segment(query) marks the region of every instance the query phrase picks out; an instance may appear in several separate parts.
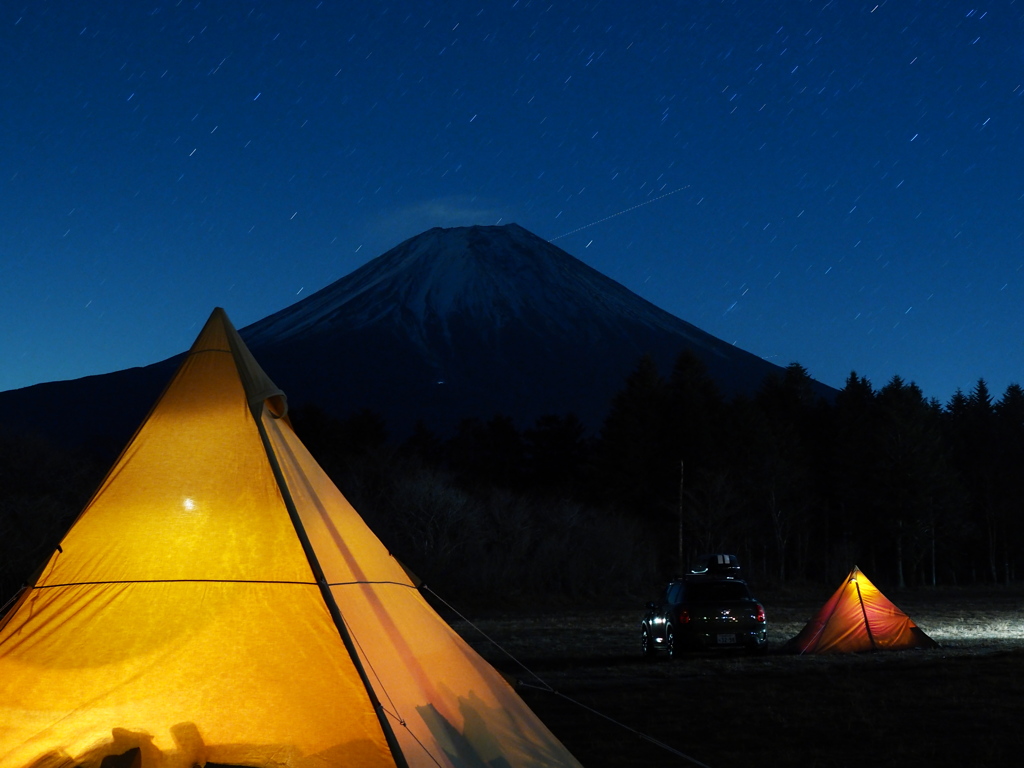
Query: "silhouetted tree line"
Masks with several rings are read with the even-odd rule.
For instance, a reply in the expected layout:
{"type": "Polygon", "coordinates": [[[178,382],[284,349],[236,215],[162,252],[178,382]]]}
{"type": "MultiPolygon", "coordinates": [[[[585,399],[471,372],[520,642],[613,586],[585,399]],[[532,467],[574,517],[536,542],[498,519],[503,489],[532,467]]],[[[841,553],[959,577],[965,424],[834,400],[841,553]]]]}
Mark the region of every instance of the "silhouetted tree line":
{"type": "MultiPolygon", "coordinates": [[[[913,586],[1011,583],[1019,578],[1024,495],[1024,389],[1012,384],[997,401],[981,379],[969,393],[958,392],[943,406],[897,376],[878,390],[853,372],[832,401],[817,396],[808,372],[797,363],[765,381],[755,396],[725,399],[696,356],[684,351],[665,377],[649,357],[642,358],[614,397],[600,431],[594,435],[572,414],[544,416],[523,430],[508,416],[464,420],[452,436],[441,437],[420,425],[399,445],[390,439],[383,418],[367,410],[339,420],[310,405],[294,411],[291,419],[306,445],[392,552],[437,591],[467,601],[602,599],[646,592],[654,583],[686,567],[699,552],[738,553],[750,577],[762,585],[804,582],[832,584],[857,563],[881,583],[913,586]]],[[[47,555],[100,481],[103,469],[86,457],[66,455],[38,441],[0,440],[0,594],[9,595],[47,555]]]]}
{"type": "Polygon", "coordinates": [[[983,379],[969,393],[957,392],[945,407],[898,376],[877,390],[854,372],[832,401],[819,397],[807,371],[798,363],[765,380],[755,396],[725,400],[697,357],[686,351],[664,377],[650,357],[643,357],[615,396],[599,432],[592,436],[574,415],[546,416],[521,431],[508,416],[463,421],[453,436],[443,440],[421,426],[400,446],[390,448],[381,419],[365,412],[327,428],[330,419],[310,411],[296,415],[296,425],[317,457],[334,456],[332,475],[387,543],[432,577],[450,580],[461,590],[479,584],[481,595],[550,588],[575,596],[637,591],[688,566],[700,552],[731,552],[740,555],[751,578],[762,584],[805,582],[832,584],[856,563],[884,583],[907,586],[1009,583],[1018,579],[1024,481],[1024,389],[1013,384],[995,401],[983,379]],[[436,495],[407,499],[397,487],[413,481],[436,495]]]}
{"type": "MultiPolygon", "coordinates": [[[[594,447],[593,490],[647,521],[665,543],[682,517],[682,546],[687,557],[702,551],[737,551],[757,578],[777,582],[804,580],[832,582],[856,563],[890,583],[919,585],[1010,582],[1017,578],[1024,494],[1019,468],[1024,460],[1024,390],[1014,384],[995,402],[982,379],[968,395],[958,391],[945,408],[897,376],[878,390],[853,372],[832,402],[815,396],[808,372],[797,363],[765,381],[755,397],[724,402],[694,356],[683,354],[666,380],[660,376],[649,359],[642,360],[616,398],[594,447]]],[[[663,571],[673,559],[667,546],[661,553],[663,571]]]]}

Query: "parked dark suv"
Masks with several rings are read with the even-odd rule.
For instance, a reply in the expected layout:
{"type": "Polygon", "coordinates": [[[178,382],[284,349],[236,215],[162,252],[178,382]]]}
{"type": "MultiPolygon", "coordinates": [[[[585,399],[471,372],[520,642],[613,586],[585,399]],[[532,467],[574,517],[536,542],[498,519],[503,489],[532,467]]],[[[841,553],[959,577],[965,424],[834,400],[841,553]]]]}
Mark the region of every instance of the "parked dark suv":
{"type": "Polygon", "coordinates": [[[746,582],[735,578],[692,574],[668,583],[661,601],[648,603],[641,630],[641,648],[645,656],[662,653],[672,657],[686,649],[716,648],[761,651],[767,647],[767,623],[764,608],[752,595],[746,582]]]}

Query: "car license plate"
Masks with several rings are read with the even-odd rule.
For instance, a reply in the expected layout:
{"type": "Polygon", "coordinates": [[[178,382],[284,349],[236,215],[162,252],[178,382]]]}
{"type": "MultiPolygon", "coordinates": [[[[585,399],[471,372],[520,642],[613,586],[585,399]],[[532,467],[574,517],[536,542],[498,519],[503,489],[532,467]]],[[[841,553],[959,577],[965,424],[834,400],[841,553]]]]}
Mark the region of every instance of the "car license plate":
{"type": "Polygon", "coordinates": [[[736,634],[717,634],[717,644],[736,644],[736,634]]]}

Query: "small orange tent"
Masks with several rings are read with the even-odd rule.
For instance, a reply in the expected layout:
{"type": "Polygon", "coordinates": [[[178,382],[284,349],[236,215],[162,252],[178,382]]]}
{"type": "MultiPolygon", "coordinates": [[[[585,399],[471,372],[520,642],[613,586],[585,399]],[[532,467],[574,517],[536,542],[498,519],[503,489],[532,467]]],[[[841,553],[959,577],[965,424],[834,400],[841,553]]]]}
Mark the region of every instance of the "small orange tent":
{"type": "Polygon", "coordinates": [[[881,592],[855,565],[840,587],[807,624],[801,632],[787,643],[786,647],[799,653],[851,653],[869,651],[937,647],[936,642],[929,637],[902,611],[884,596],[881,592]]]}
{"type": "Polygon", "coordinates": [[[401,565],[383,546],[297,438],[284,412],[283,395],[261,370],[220,308],[210,318],[162,396],[36,579],[0,622],[0,768],[94,768],[114,764],[158,768],[184,768],[214,764],[272,768],[455,768],[459,766],[578,767],[578,763],[500,676],[431,609],[401,565]]]}

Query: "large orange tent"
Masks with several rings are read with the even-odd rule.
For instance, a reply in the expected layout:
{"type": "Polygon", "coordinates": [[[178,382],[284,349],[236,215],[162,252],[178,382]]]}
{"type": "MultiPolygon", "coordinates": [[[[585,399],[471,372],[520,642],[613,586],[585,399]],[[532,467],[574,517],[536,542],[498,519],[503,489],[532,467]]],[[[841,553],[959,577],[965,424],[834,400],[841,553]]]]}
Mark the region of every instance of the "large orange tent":
{"type": "Polygon", "coordinates": [[[884,596],[881,592],[855,565],[839,588],[811,619],[799,634],[787,643],[787,648],[802,653],[849,653],[880,650],[892,650],[935,647],[937,643],[929,637],[902,611],[884,596]]]}
{"type": "Polygon", "coordinates": [[[577,762],[499,675],[429,607],[406,572],[377,539],[299,441],[283,412],[283,397],[257,365],[222,310],[214,312],[162,396],[38,576],[0,623],[0,768],[98,767],[109,756],[124,755],[116,764],[158,768],[184,768],[214,764],[281,768],[385,766],[576,766],[577,762]]]}

